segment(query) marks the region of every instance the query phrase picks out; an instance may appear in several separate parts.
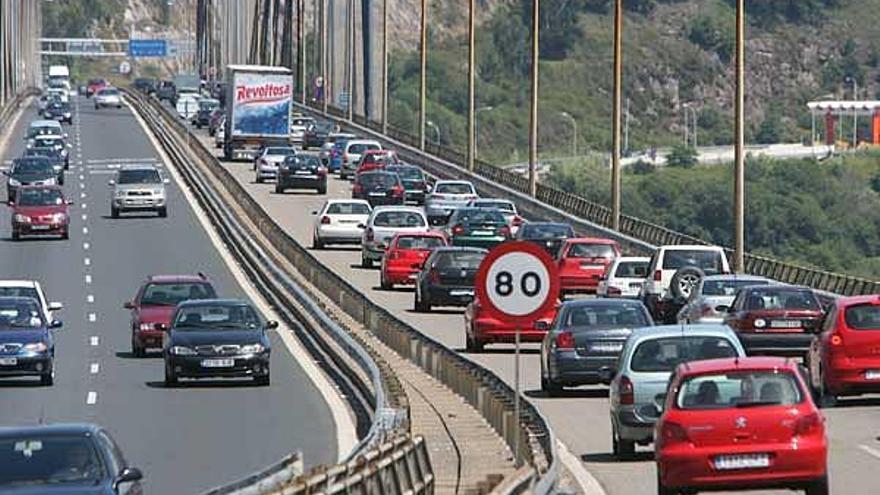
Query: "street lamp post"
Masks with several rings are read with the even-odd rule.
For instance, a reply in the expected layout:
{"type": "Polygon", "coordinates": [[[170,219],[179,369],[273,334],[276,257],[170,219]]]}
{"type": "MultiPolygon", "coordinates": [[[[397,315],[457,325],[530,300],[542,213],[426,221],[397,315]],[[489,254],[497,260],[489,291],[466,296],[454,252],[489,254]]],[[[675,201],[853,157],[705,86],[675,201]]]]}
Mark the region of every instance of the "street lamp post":
{"type": "Polygon", "coordinates": [[[620,170],[621,166],[620,159],[621,148],[620,143],[621,120],[620,116],[622,91],[622,58],[623,0],[615,0],[614,13],[613,47],[614,59],[613,115],[612,130],[612,169],[611,178],[612,182],[611,201],[612,216],[611,221],[611,228],[618,231],[620,227],[620,212],[621,208],[620,193],[621,183],[620,170]]]}
{"type": "Polygon", "coordinates": [[[576,119],[567,112],[564,111],[559,114],[570,120],[573,129],[572,144],[572,156],[576,157],[578,153],[578,130],[577,123],[576,119]]]}
{"type": "Polygon", "coordinates": [[[435,144],[439,146],[441,144],[440,141],[440,136],[441,136],[439,127],[436,124],[429,120],[430,121],[426,121],[426,126],[431,127],[435,132],[435,144]]]}
{"type": "Polygon", "coordinates": [[[744,91],[745,79],[744,75],[745,63],[745,11],[744,0],[736,0],[736,53],[735,126],[735,165],[734,188],[734,228],[735,232],[734,273],[744,273],[745,265],[744,256],[745,248],[744,231],[745,213],[744,208],[745,204],[744,137],[744,91]]]}
{"type": "MultiPolygon", "coordinates": [[[[528,166],[529,195],[535,198],[537,191],[537,161],[538,117],[539,49],[539,38],[540,0],[533,0],[531,26],[532,31],[531,62],[531,86],[529,152],[528,166]]],[[[519,422],[519,390],[516,390],[516,418],[519,422]]],[[[519,445],[517,441],[516,447],[517,453],[517,468],[519,465],[519,445]]]]}

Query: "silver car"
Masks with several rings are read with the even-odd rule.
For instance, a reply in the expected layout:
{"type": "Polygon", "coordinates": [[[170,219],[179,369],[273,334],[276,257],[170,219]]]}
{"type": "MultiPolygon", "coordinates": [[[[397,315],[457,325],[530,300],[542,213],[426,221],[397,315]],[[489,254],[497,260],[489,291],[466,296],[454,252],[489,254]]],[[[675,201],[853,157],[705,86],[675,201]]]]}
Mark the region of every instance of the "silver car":
{"type": "Polygon", "coordinates": [[[612,445],[615,456],[626,458],[635,453],[635,444],[644,445],[652,443],[654,425],[659,416],[658,395],[665,394],[670,375],[678,365],[684,362],[730,357],[745,357],[745,351],[735,333],[728,326],[719,324],[705,325],[672,325],[641,328],[633,331],[621,352],[616,370],[606,371],[605,378],[611,380],[609,395],[612,432],[612,445]]]}
{"type": "Polygon", "coordinates": [[[109,87],[99,90],[95,96],[94,102],[95,110],[106,107],[112,107],[121,108],[123,104],[121,94],[117,88],[109,87]]]}
{"type": "Polygon", "coordinates": [[[372,268],[374,263],[382,260],[389,241],[398,233],[420,233],[429,231],[427,219],[420,208],[403,206],[380,206],[373,209],[367,221],[363,226],[362,244],[362,254],[361,267],[366,268],[372,268]]]}
{"type": "Polygon", "coordinates": [[[759,276],[729,274],[727,275],[713,275],[704,277],[691,292],[686,304],[678,314],[678,323],[723,323],[725,313],[717,310],[719,306],[730,307],[739,289],[746,286],[772,284],[773,280],[759,276]]]}
{"type": "Polygon", "coordinates": [[[161,217],[167,217],[167,199],[165,186],[169,181],[161,175],[159,171],[154,165],[147,164],[145,165],[131,165],[122,167],[117,173],[115,178],[108,183],[111,188],[111,218],[118,218],[121,212],[138,211],[136,212],[154,211],[161,217]]]}
{"type": "Polygon", "coordinates": [[[648,266],[650,259],[646,257],[617,257],[598,283],[596,293],[597,297],[607,297],[638,298],[641,289],[647,275],[648,266]]]}
{"type": "Polygon", "coordinates": [[[278,170],[280,166],[288,156],[296,156],[297,153],[295,147],[285,146],[270,146],[262,149],[254,161],[254,169],[256,173],[255,179],[257,183],[261,183],[268,179],[273,180],[277,178],[278,170]]]}
{"type": "Polygon", "coordinates": [[[472,182],[460,180],[441,180],[436,182],[432,191],[426,198],[425,207],[426,214],[433,224],[437,224],[437,219],[444,219],[449,217],[453,211],[461,207],[467,206],[473,200],[479,199],[472,182]]]}

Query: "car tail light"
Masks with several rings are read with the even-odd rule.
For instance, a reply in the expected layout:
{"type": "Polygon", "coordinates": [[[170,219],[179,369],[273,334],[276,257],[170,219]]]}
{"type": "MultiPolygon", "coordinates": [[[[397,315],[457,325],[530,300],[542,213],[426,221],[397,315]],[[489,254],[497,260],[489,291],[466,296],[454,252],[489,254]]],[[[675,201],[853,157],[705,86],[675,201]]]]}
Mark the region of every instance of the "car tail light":
{"type": "Polygon", "coordinates": [[[388,259],[389,261],[398,259],[402,257],[402,253],[399,251],[395,249],[389,249],[388,252],[388,259]]]}
{"type": "Polygon", "coordinates": [[[326,168],[322,166],[323,167],[318,167],[317,171],[317,175],[322,176],[326,175],[327,171],[327,169],[326,168]]]}
{"type": "Polygon", "coordinates": [[[677,423],[673,422],[665,422],[662,426],[660,433],[663,444],[670,444],[688,442],[689,438],[684,427],[677,423]]]}
{"type": "Polygon", "coordinates": [[[622,292],[620,288],[612,286],[608,286],[606,292],[608,296],[621,296],[622,292]]]}
{"type": "Polygon", "coordinates": [[[634,400],[634,388],[631,380],[625,375],[621,377],[619,384],[619,399],[621,405],[633,405],[635,401],[634,400]]]}
{"type": "Polygon", "coordinates": [[[511,233],[511,228],[505,225],[500,228],[499,231],[500,234],[506,237],[510,237],[511,233]]]}
{"type": "Polygon", "coordinates": [[[463,234],[465,229],[462,225],[455,225],[452,229],[452,234],[455,235],[459,235],[463,234]]]}
{"type": "Polygon", "coordinates": [[[653,279],[658,282],[662,280],[662,271],[660,270],[655,270],[653,279]]]}
{"type": "Polygon", "coordinates": [[[436,270],[432,268],[429,272],[428,277],[430,283],[435,284],[439,284],[440,282],[440,278],[439,274],[436,270]]]}
{"type": "Polygon", "coordinates": [[[349,157],[347,153],[346,153],[342,155],[342,161],[347,163],[349,161],[349,157]]]}
{"type": "Polygon", "coordinates": [[[832,333],[829,339],[829,343],[834,347],[839,347],[843,345],[843,341],[842,336],[838,333],[832,333]]]}
{"type": "Polygon", "coordinates": [[[403,187],[399,186],[394,186],[391,190],[393,196],[397,197],[401,197],[405,194],[405,190],[403,187]]]}
{"type": "Polygon", "coordinates": [[[524,219],[518,215],[513,218],[512,223],[511,221],[512,226],[518,227],[522,225],[524,223],[524,219]]]}
{"type": "Polygon", "coordinates": [[[566,331],[560,333],[556,336],[555,341],[557,349],[564,350],[574,350],[575,346],[575,341],[573,333],[566,331]]]}
{"type": "Polygon", "coordinates": [[[359,183],[355,183],[352,188],[352,189],[353,194],[358,194],[362,193],[363,189],[362,185],[359,183]]]}
{"type": "Polygon", "coordinates": [[[798,418],[795,427],[795,434],[799,436],[806,436],[815,433],[822,428],[822,418],[818,412],[813,412],[798,418]]]}
{"type": "Polygon", "coordinates": [[[321,217],[321,224],[325,224],[324,225],[332,223],[331,222],[331,218],[328,216],[325,215],[321,217]]]}
{"type": "Polygon", "coordinates": [[[374,232],[372,228],[373,227],[367,228],[365,234],[366,240],[370,242],[374,241],[374,232]]]}

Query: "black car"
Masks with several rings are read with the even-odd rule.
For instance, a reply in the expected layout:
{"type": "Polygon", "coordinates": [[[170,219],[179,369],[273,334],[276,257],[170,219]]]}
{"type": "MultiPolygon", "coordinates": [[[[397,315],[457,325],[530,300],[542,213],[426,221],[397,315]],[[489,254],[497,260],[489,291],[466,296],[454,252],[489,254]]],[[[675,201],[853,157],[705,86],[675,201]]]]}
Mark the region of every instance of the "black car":
{"type": "Polygon", "coordinates": [[[603,383],[600,374],[603,369],[613,369],[625,342],[634,329],[653,326],[653,321],[646,307],[639,301],[619,299],[583,299],[564,302],[544,339],[541,348],[541,378],[542,390],[550,396],[567,387],[603,383]]]}
{"type": "Polygon", "coordinates": [[[271,346],[266,330],[277,328],[277,322],[263,320],[249,303],[239,300],[213,299],[184,301],[178,305],[171,320],[171,327],[167,328],[161,323],[156,328],[167,331],[163,349],[165,368],[165,383],[167,387],[175,386],[180,378],[222,378],[251,377],[260,385],[270,385],[270,356],[271,346]]]}
{"type": "Polygon", "coordinates": [[[72,124],[72,112],[69,103],[58,100],[56,100],[49,103],[44,111],[44,117],[48,120],[58,120],[56,121],[72,124]]]}
{"type": "Polygon", "coordinates": [[[288,189],[313,188],[317,190],[318,194],[326,194],[327,188],[327,170],[322,164],[318,156],[296,155],[286,157],[284,161],[279,167],[276,181],[275,192],[281,194],[288,189]]]}
{"type": "Polygon", "coordinates": [[[52,164],[53,168],[56,172],[56,180],[59,185],[64,185],[64,170],[67,169],[67,163],[65,158],[57,148],[53,147],[34,147],[25,150],[22,156],[26,158],[31,157],[43,157],[48,159],[52,164]]]}
{"type": "Polygon", "coordinates": [[[540,246],[552,256],[555,258],[559,250],[566,239],[575,237],[575,233],[571,225],[565,223],[549,222],[530,222],[521,226],[517,232],[516,239],[526,241],[532,242],[540,246]]]}
{"type": "Polygon", "coordinates": [[[66,171],[69,167],[70,152],[69,154],[70,145],[66,142],[64,137],[60,137],[56,135],[43,135],[39,136],[36,136],[28,140],[27,148],[54,148],[64,161],[64,168],[66,171]]]}
{"type": "Polygon", "coordinates": [[[225,112],[222,106],[219,106],[212,111],[209,117],[207,127],[208,125],[208,134],[211,136],[215,136],[216,132],[225,116],[225,112]]]}
{"type": "Polygon", "coordinates": [[[107,431],[97,425],[83,424],[58,424],[46,426],[6,427],[0,429],[0,492],[7,495],[31,495],[40,494],[77,495],[141,495],[143,474],[139,469],[129,466],[119,447],[107,431]]]}
{"type": "Polygon", "coordinates": [[[200,129],[204,126],[208,126],[210,123],[211,117],[215,110],[220,108],[220,104],[219,100],[211,99],[201,99],[198,104],[198,109],[191,119],[191,123],[197,128],[200,129]]]}
{"type": "Polygon", "coordinates": [[[50,160],[44,157],[27,157],[13,160],[12,166],[9,170],[2,172],[8,177],[7,184],[7,201],[14,201],[19,187],[23,185],[56,185],[57,178],[57,174],[50,160]]]}
{"type": "Polygon", "coordinates": [[[405,201],[423,205],[427,194],[430,190],[430,185],[425,174],[418,166],[405,164],[387,165],[384,170],[391,173],[395,173],[400,177],[405,190],[405,201]]]}
{"type": "Polygon", "coordinates": [[[133,87],[144,94],[149,95],[155,93],[157,89],[158,83],[155,78],[136,78],[133,83],[133,87]]]}
{"type": "Polygon", "coordinates": [[[401,180],[397,174],[384,171],[372,171],[358,174],[355,178],[352,190],[352,198],[367,200],[372,206],[383,205],[403,205],[405,198],[405,190],[401,180]]]}
{"type": "Polygon", "coordinates": [[[160,101],[164,100],[169,102],[173,104],[176,100],[176,88],[175,84],[171,81],[164,80],[159,82],[156,91],[156,96],[160,101]]]}
{"type": "Polygon", "coordinates": [[[487,253],[485,249],[462,247],[440,247],[433,250],[425,262],[417,278],[414,305],[416,312],[429,312],[433,306],[452,306],[465,307],[473,300],[475,277],[480,264],[487,253]]]}
{"type": "Polygon", "coordinates": [[[40,304],[36,299],[27,297],[0,297],[0,377],[39,377],[41,385],[50,386],[54,383],[54,348],[53,329],[62,327],[60,321],[47,322],[40,304]]]}
{"type": "Polygon", "coordinates": [[[304,150],[312,147],[322,147],[326,141],[329,134],[335,131],[337,126],[331,122],[325,122],[318,122],[308,127],[304,134],[302,146],[304,150]]]}

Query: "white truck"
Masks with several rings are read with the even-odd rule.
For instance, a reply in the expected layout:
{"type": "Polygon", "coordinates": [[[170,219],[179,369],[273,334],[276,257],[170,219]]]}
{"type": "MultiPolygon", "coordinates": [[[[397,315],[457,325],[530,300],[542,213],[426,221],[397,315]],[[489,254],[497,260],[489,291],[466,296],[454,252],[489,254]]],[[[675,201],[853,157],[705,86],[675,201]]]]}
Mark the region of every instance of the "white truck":
{"type": "Polygon", "coordinates": [[[53,65],[49,67],[47,82],[49,88],[62,88],[69,92],[71,89],[69,68],[65,65],[53,65]]]}
{"type": "Polygon", "coordinates": [[[288,146],[290,142],[291,111],[293,88],[293,75],[290,69],[282,67],[247,65],[228,65],[226,71],[227,90],[226,121],[224,155],[227,160],[243,159],[252,161],[262,147],[269,146],[288,146]]]}

